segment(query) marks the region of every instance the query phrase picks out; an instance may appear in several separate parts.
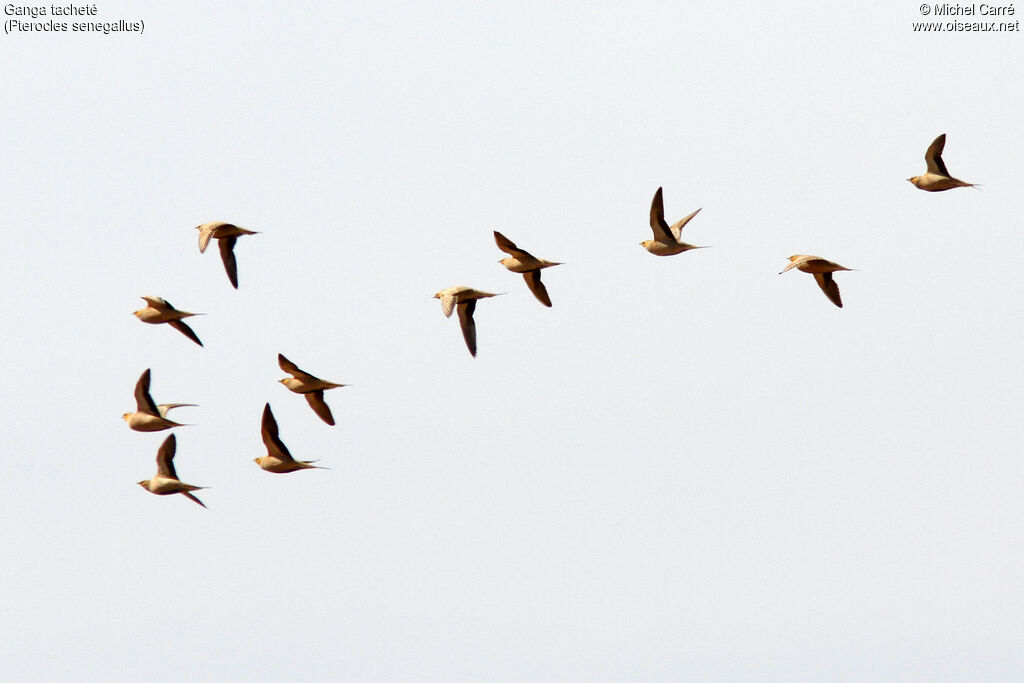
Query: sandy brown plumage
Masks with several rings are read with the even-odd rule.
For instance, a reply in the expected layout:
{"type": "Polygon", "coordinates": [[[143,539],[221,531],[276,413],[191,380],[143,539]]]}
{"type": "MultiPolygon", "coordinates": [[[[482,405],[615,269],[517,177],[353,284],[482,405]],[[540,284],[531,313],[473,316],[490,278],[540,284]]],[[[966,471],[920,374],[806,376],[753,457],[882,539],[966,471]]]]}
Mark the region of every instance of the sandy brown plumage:
{"type": "Polygon", "coordinates": [[[328,382],[298,368],[295,364],[279,353],[278,360],[280,368],[293,376],[278,380],[292,392],[302,394],[315,413],[327,424],[333,426],[335,422],[330,409],[324,399],[324,391],[348,385],[328,382]]]}
{"type": "Polygon", "coordinates": [[[545,286],[541,281],[541,269],[563,264],[556,262],[552,262],[542,259],[538,259],[528,252],[519,248],[510,240],[495,229],[493,232],[496,243],[499,248],[511,256],[498,261],[510,271],[522,274],[527,285],[539,302],[548,307],[553,306],[545,286]]]}
{"type": "Polygon", "coordinates": [[[261,422],[261,437],[267,449],[267,454],[253,459],[259,466],[266,471],[274,473],[288,473],[305,469],[328,469],[311,464],[317,461],[301,461],[294,459],[285,445],[280,439],[278,425],[268,402],[264,409],[261,422]]]}
{"type": "Polygon", "coordinates": [[[157,473],[153,478],[137,482],[140,486],[157,495],[163,495],[180,494],[186,497],[205,508],[205,504],[190,492],[206,488],[183,483],[177,476],[173,462],[176,450],[176,435],[170,434],[160,447],[156,458],[157,464],[157,473]]]}

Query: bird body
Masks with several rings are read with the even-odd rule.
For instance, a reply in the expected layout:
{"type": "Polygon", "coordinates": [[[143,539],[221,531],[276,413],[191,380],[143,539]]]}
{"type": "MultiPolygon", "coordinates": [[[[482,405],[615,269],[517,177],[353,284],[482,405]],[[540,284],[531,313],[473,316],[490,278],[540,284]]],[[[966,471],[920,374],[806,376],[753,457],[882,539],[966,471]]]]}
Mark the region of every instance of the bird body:
{"type": "Polygon", "coordinates": [[[171,433],[163,443],[158,451],[156,459],[158,467],[156,475],[150,479],[139,481],[138,484],[152,493],[159,495],[167,495],[179,493],[205,508],[205,504],[190,492],[205,488],[184,483],[178,479],[173,463],[176,447],[176,436],[171,433]]]}
{"type": "Polygon", "coordinates": [[[550,299],[545,286],[541,281],[540,271],[545,268],[561,265],[561,263],[538,259],[528,252],[519,248],[510,240],[499,232],[493,231],[495,240],[499,248],[511,256],[498,261],[510,271],[522,274],[530,290],[541,303],[548,307],[552,306],[550,299]]]}
{"type": "Polygon", "coordinates": [[[269,403],[266,403],[261,422],[261,437],[267,449],[267,455],[254,458],[254,462],[266,471],[274,473],[288,473],[305,469],[328,469],[311,464],[317,461],[303,461],[295,460],[279,437],[278,425],[272,413],[269,403]]]}
{"type": "Polygon", "coordinates": [[[166,419],[167,412],[173,408],[196,405],[178,403],[156,405],[149,392],[151,376],[151,370],[147,368],[142,374],[137,382],[134,394],[137,406],[136,411],[132,413],[124,413],[122,417],[133,431],[147,432],[158,431],[181,426],[189,426],[166,419]]]}
{"type": "Polygon", "coordinates": [[[853,270],[817,256],[809,255],[794,255],[789,257],[790,262],[780,274],[794,268],[804,272],[813,274],[818,285],[829,299],[838,307],[843,308],[839,289],[833,278],[832,273],[839,271],[846,271],[853,270]]]}
{"type": "Polygon", "coordinates": [[[160,431],[174,427],[187,426],[183,424],[175,422],[158,415],[153,415],[146,413],[137,412],[133,413],[124,413],[123,418],[131,429],[135,431],[146,432],[160,431]]]}
{"type": "Polygon", "coordinates": [[[307,402],[317,415],[327,424],[333,426],[335,423],[329,406],[324,402],[323,391],[343,387],[347,385],[325,381],[302,370],[280,353],[278,356],[279,368],[293,376],[277,380],[291,391],[305,396],[307,402]]]}
{"type": "Polygon", "coordinates": [[[650,211],[650,223],[653,233],[654,239],[644,241],[640,243],[648,252],[660,256],[668,256],[703,247],[688,244],[680,241],[682,229],[702,210],[698,209],[671,226],[668,225],[664,217],[664,211],[662,190],[660,186],[654,195],[650,211]]]}
{"type": "Polygon", "coordinates": [[[927,150],[925,157],[927,169],[925,174],[906,179],[919,189],[931,192],[939,192],[961,187],[975,187],[976,185],[950,176],[941,156],[945,143],[946,134],[940,134],[931,144],[927,150]]]}
{"type": "Polygon", "coordinates": [[[252,231],[229,223],[217,221],[202,224],[196,227],[199,232],[199,252],[204,253],[211,239],[217,239],[222,261],[232,286],[238,289],[237,264],[233,250],[239,236],[260,234],[256,231],[252,231]]]}
{"type": "Polygon", "coordinates": [[[473,316],[477,300],[496,296],[500,294],[489,293],[464,286],[455,286],[437,292],[433,297],[440,299],[444,315],[448,318],[457,307],[460,324],[465,342],[472,356],[477,356],[476,328],[473,316]]]}

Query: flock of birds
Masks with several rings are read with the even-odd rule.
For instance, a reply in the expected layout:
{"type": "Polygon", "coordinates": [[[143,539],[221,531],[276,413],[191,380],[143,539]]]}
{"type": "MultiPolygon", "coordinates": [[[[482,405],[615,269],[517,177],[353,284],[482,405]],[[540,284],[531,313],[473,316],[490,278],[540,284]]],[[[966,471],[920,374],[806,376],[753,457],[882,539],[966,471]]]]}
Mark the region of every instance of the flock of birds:
{"type": "MultiPolygon", "coordinates": [[[[132,430],[144,432],[160,431],[185,425],[169,419],[166,413],[175,408],[196,405],[179,403],[156,404],[150,394],[151,370],[146,368],[135,386],[136,412],[123,414],[123,418],[132,430]]],[[[701,247],[681,242],[681,231],[702,209],[697,209],[671,226],[665,221],[662,190],[659,186],[653,198],[650,211],[650,224],[654,238],[639,243],[649,252],[659,256],[671,256],[701,247]]],[[[519,247],[500,232],[493,232],[498,249],[509,255],[499,262],[510,271],[522,274],[529,289],[541,304],[551,308],[552,303],[541,277],[541,270],[562,264],[537,258],[519,247]]],[[[464,340],[471,356],[477,355],[476,325],[473,317],[477,300],[498,296],[463,285],[440,290],[433,297],[440,300],[444,315],[449,318],[456,309],[464,340]]],[[[253,459],[261,469],[274,473],[288,473],[306,469],[325,469],[308,461],[296,460],[280,438],[277,424],[268,402],[262,414],[261,435],[268,454],[253,459]]],[[[345,386],[323,380],[299,368],[282,354],[278,354],[279,367],[291,376],[278,381],[292,392],[303,395],[314,412],[328,425],[335,425],[331,410],[324,400],[324,391],[345,386]]],[[[176,438],[172,433],[161,445],[157,454],[157,472],[154,477],[137,483],[156,495],[181,494],[200,505],[206,507],[192,492],[204,488],[181,482],[172,463],[176,450],[176,438]]],[[[222,261],[232,287],[238,288],[237,263],[233,251],[238,237],[259,233],[224,222],[212,222],[197,226],[200,252],[204,253],[211,239],[217,239],[222,261]]],[[[906,179],[919,189],[931,192],[977,186],[951,176],[941,158],[946,137],[943,133],[933,141],[926,151],[926,173],[906,179]]],[[[818,285],[832,303],[841,308],[843,304],[833,273],[850,269],[818,256],[799,254],[788,257],[790,262],[780,274],[794,268],[813,275],[818,285]]],[[[179,310],[161,297],[143,296],[146,306],[133,313],[144,323],[168,324],[199,345],[203,345],[198,336],[183,320],[199,314],[179,310]]]]}
{"type": "MultiPolygon", "coordinates": [[[[181,403],[156,404],[150,393],[151,370],[147,368],[137,381],[135,389],[136,411],[121,416],[132,430],[144,432],[160,431],[186,425],[170,420],[167,415],[171,409],[196,405],[181,403]]],[[[328,425],[334,426],[335,422],[331,411],[324,399],[324,391],[345,386],[321,379],[301,369],[282,354],[278,354],[279,367],[291,376],[278,380],[291,391],[303,395],[316,415],[328,425]]],[[[286,473],[307,469],[325,469],[308,461],[296,460],[280,438],[278,426],[268,402],[264,408],[261,424],[261,436],[268,454],[253,459],[261,469],[274,473],[286,473]]],[[[137,483],[156,495],[181,494],[205,508],[205,504],[191,492],[204,488],[188,484],[178,478],[173,462],[176,451],[176,438],[172,433],[162,443],[156,456],[157,472],[154,477],[137,483]]],[[[229,280],[234,288],[238,288],[237,265],[234,254],[234,247],[238,237],[257,233],[228,223],[214,222],[198,226],[200,252],[204,253],[211,239],[216,239],[229,280]]],[[[200,314],[179,310],[161,297],[143,296],[146,306],[132,313],[143,322],[153,324],[166,323],[200,346],[203,342],[182,319],[200,314]]]]}

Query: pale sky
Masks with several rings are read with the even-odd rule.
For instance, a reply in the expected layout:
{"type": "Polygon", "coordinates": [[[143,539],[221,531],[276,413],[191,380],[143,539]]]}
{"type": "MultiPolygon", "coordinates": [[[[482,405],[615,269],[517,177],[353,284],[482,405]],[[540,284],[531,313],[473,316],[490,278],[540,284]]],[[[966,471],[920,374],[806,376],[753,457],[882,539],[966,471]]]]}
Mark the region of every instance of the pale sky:
{"type": "Polygon", "coordinates": [[[3,478],[0,675],[4,680],[729,681],[1018,681],[1024,679],[1024,502],[1021,278],[1024,37],[1018,32],[914,32],[921,3],[434,3],[375,2],[213,7],[203,3],[102,2],[93,21],[145,20],[145,32],[0,35],[3,206],[7,257],[1,270],[3,478]],[[142,490],[166,433],[134,433],[120,420],[146,367],[155,401],[200,404],[177,411],[177,472],[209,507],[142,490]],[[683,238],[712,248],[661,258],[645,252],[651,196],[662,185],[669,223],[701,207],[683,238]],[[329,428],[279,380],[278,352],[322,378],[352,385],[326,394],[338,425],[329,428]],[[566,263],[543,274],[554,307],[545,309],[499,260],[495,228],[538,257],[566,263]],[[291,453],[331,468],[281,476],[259,470],[261,411],[269,400],[291,453]],[[456,284],[505,294],[477,305],[478,358],[469,357],[455,317],[445,319],[432,293],[456,284]],[[215,248],[199,255],[195,225],[217,219],[261,232],[237,242],[240,289],[231,289],[215,248]],[[924,150],[942,132],[949,172],[984,187],[926,194],[905,181],[925,171],[924,150]],[[807,273],[777,273],[798,253],[816,254],[857,270],[837,274],[845,308],[833,307],[807,273]],[[206,346],[132,316],[147,293],[204,315],[188,321],[206,346]]]}

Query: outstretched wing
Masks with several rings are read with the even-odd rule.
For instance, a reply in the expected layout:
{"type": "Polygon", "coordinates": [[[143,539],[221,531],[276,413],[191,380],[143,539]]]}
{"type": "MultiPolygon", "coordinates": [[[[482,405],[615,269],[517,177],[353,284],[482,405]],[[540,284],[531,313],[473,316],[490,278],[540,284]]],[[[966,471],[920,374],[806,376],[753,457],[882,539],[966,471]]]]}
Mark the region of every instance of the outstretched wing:
{"type": "Polygon", "coordinates": [[[650,224],[653,231],[655,240],[663,243],[670,244],[675,241],[665,220],[663,202],[662,189],[660,186],[656,192],[652,201],[650,212],[650,224]]]}
{"type": "Polygon", "coordinates": [[[307,402],[313,410],[323,421],[329,425],[334,426],[335,422],[330,409],[323,398],[324,394],[323,390],[316,390],[318,391],[307,392],[303,394],[306,398],[307,402]]]}
{"type": "Polygon", "coordinates": [[[196,404],[173,403],[169,404],[161,404],[157,405],[157,408],[161,417],[166,417],[169,410],[180,407],[197,407],[196,404]]]}
{"type": "Polygon", "coordinates": [[[476,302],[475,298],[462,303],[458,304],[458,314],[463,335],[466,344],[472,356],[476,356],[477,351],[476,328],[473,316],[475,310],[476,302]]]}
{"type": "Polygon", "coordinates": [[[238,236],[231,236],[218,239],[220,253],[223,263],[232,286],[236,289],[238,288],[237,270],[237,266],[233,250],[238,236]]]}
{"type": "Polygon", "coordinates": [[[541,270],[537,270],[529,271],[523,274],[524,279],[530,289],[538,300],[544,305],[548,307],[552,306],[550,299],[545,286],[541,280],[541,270]]]}
{"type": "Polygon", "coordinates": [[[181,494],[203,507],[206,508],[205,504],[193,494],[187,491],[180,491],[181,494]]]}
{"type": "Polygon", "coordinates": [[[493,233],[497,245],[501,250],[510,255],[522,259],[532,259],[533,257],[527,252],[516,247],[514,243],[498,231],[494,231],[493,233]]]}
{"type": "Polygon", "coordinates": [[[669,229],[676,241],[681,241],[681,231],[701,210],[699,207],[698,209],[671,226],[669,229]]]}
{"type": "Polygon", "coordinates": [[[819,286],[829,299],[838,307],[842,308],[842,303],[839,289],[837,284],[834,280],[831,272],[814,273],[814,277],[819,286]]]}
{"type": "Polygon", "coordinates": [[[931,144],[926,152],[925,158],[927,165],[927,171],[933,173],[948,177],[949,174],[941,157],[944,147],[946,135],[941,133],[931,144]]]}
{"type": "Polygon", "coordinates": [[[176,451],[176,438],[174,434],[170,434],[160,447],[156,459],[158,467],[157,476],[173,479],[178,479],[173,463],[173,459],[176,451]]]}
{"type": "Polygon", "coordinates": [[[180,320],[176,320],[172,321],[167,321],[169,325],[180,332],[200,346],[203,346],[203,344],[195,333],[187,324],[180,320]]]}
{"type": "Polygon", "coordinates": [[[291,461],[293,458],[285,445],[279,437],[278,426],[276,420],[273,415],[269,403],[267,403],[263,412],[261,426],[261,436],[264,443],[268,450],[268,454],[283,460],[291,461]]]}
{"type": "Polygon", "coordinates": [[[441,303],[443,312],[446,317],[450,317],[457,301],[457,297],[453,294],[443,294],[441,297],[441,303]]]}
{"type": "Polygon", "coordinates": [[[318,379],[297,367],[295,364],[279,353],[278,357],[279,367],[286,372],[297,378],[318,379]]]}
{"type": "Polygon", "coordinates": [[[137,412],[145,413],[153,415],[160,415],[159,410],[149,393],[150,383],[150,369],[147,368],[142,374],[137,382],[134,394],[137,406],[137,412]]]}
{"type": "Polygon", "coordinates": [[[199,231],[199,248],[201,253],[204,253],[213,234],[214,229],[219,223],[207,223],[196,227],[199,231]]]}

